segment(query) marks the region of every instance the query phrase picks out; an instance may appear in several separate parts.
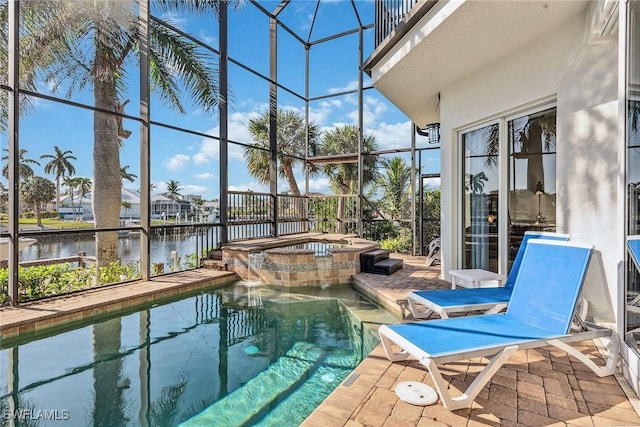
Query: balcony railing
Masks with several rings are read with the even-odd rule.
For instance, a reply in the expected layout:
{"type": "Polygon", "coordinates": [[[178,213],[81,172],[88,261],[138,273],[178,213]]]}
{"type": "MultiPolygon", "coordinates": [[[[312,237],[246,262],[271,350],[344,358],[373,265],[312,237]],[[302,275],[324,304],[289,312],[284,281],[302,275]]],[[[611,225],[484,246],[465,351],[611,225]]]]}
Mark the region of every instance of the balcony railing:
{"type": "MultiPolygon", "coordinates": [[[[278,197],[277,223],[278,235],[284,235],[302,233],[310,231],[352,233],[356,232],[359,219],[357,209],[358,197],[354,195],[340,196],[297,196],[281,194],[278,197]]],[[[270,237],[272,233],[273,217],[272,196],[268,193],[244,192],[229,192],[228,201],[228,241],[234,241],[264,237],[270,237]]]]}
{"type": "Polygon", "coordinates": [[[389,35],[400,25],[405,22],[409,13],[420,0],[377,0],[375,4],[375,46],[378,47],[385,39],[389,35]]]}

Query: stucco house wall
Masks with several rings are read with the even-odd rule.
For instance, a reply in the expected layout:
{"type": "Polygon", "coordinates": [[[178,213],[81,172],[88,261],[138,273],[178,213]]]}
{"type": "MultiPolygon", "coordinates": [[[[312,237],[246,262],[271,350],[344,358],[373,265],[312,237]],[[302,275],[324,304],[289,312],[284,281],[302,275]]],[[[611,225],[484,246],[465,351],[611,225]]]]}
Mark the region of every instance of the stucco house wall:
{"type": "MultiPolygon", "coordinates": [[[[450,269],[461,266],[455,248],[461,232],[457,213],[461,208],[457,199],[461,185],[459,130],[516,112],[521,109],[551,101],[557,106],[557,143],[556,150],[557,202],[557,231],[571,234],[571,240],[592,244],[596,250],[589,279],[606,283],[598,303],[602,312],[613,310],[615,318],[606,319],[622,326],[623,267],[620,260],[624,259],[624,196],[623,164],[625,145],[619,130],[618,77],[618,47],[617,32],[595,37],[589,29],[587,14],[577,16],[544,36],[442,90],[440,108],[442,144],[442,198],[443,276],[450,269]]],[[[633,367],[639,365],[633,352],[625,357],[633,367]]],[[[632,375],[637,381],[638,373],[635,367],[632,375]]],[[[501,174],[506,174],[506,168],[502,167],[501,174]]]]}

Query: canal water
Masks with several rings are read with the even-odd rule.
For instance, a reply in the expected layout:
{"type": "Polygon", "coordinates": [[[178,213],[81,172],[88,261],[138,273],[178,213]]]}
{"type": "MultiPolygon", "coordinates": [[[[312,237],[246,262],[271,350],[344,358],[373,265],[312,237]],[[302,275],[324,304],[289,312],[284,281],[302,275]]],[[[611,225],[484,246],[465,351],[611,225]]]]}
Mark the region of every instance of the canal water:
{"type": "MultiPolygon", "coordinates": [[[[70,257],[83,253],[89,256],[95,256],[95,239],[93,233],[38,236],[36,243],[20,251],[19,261],[29,261],[70,257]]],[[[172,265],[173,261],[172,253],[174,252],[183,262],[187,256],[194,254],[201,249],[196,245],[202,245],[201,236],[195,232],[166,229],[164,231],[154,230],[150,239],[151,243],[151,262],[172,265]]],[[[118,251],[122,262],[128,264],[137,262],[140,258],[140,234],[136,231],[119,234],[119,247],[118,251]]],[[[216,240],[209,240],[207,247],[213,247],[217,244],[216,240]]]]}

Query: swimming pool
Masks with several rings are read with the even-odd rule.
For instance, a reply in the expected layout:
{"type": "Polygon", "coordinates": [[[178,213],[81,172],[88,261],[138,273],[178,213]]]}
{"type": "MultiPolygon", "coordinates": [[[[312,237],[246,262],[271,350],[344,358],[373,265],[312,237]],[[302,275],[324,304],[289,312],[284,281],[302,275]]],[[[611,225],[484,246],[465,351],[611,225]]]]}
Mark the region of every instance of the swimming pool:
{"type": "Polygon", "coordinates": [[[23,342],[16,340],[4,341],[0,353],[0,405],[3,426],[10,419],[23,421],[19,425],[37,425],[166,426],[219,426],[262,425],[297,426],[340,384],[377,343],[376,324],[394,321],[391,315],[379,309],[350,287],[312,288],[285,291],[264,286],[251,287],[236,285],[199,294],[107,318],[96,323],[23,342]]]}

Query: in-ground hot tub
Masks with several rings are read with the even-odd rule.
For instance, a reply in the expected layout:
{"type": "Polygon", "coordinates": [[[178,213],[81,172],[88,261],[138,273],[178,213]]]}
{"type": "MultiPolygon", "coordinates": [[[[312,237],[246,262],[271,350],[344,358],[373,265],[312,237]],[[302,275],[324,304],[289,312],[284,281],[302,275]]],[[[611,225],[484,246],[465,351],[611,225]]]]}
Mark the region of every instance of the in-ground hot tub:
{"type": "Polygon", "coordinates": [[[307,286],[326,286],[350,282],[352,275],[360,271],[360,254],[378,247],[378,243],[355,237],[355,235],[330,235],[319,233],[309,233],[309,234],[231,243],[223,247],[223,259],[227,264],[229,269],[234,271],[242,280],[292,287],[307,286]]]}

